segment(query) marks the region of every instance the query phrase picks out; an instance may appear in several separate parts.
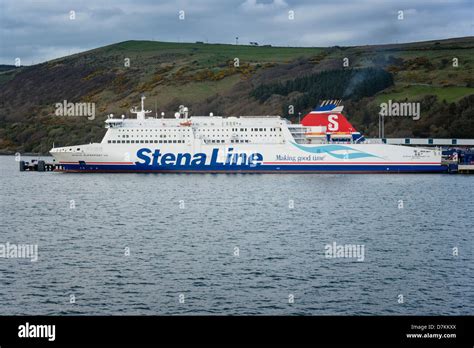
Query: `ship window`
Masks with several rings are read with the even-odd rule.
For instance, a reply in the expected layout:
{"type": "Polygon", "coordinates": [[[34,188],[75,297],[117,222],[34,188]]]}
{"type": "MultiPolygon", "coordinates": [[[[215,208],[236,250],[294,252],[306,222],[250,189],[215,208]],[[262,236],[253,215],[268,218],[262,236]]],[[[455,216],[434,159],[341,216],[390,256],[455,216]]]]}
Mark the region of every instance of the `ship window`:
{"type": "Polygon", "coordinates": [[[140,140],[140,143],[144,143],[144,140],[140,140]]]}
{"type": "Polygon", "coordinates": [[[158,140],[154,140],[154,143],[158,143],[158,140]]]}
{"type": "Polygon", "coordinates": [[[108,140],[108,143],[111,143],[111,140],[108,140]]]}
{"type": "Polygon", "coordinates": [[[131,143],[135,143],[135,141],[133,140],[131,140],[131,143]]]}
{"type": "Polygon", "coordinates": [[[162,140],[159,140],[159,143],[162,143],[162,140]]]}
{"type": "Polygon", "coordinates": [[[116,143],[115,139],[114,141],[113,139],[112,143],[116,143]]]}
{"type": "Polygon", "coordinates": [[[173,140],[173,143],[176,143],[176,140],[173,140]]]}

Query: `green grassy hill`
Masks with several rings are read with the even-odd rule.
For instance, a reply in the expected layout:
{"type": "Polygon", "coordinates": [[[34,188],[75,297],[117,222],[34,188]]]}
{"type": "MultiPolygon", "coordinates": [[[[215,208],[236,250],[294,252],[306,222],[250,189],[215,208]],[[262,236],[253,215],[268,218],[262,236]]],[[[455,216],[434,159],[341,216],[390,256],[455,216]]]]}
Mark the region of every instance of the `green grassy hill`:
{"type": "MultiPolygon", "coordinates": [[[[225,115],[286,114],[285,106],[292,103],[302,93],[297,91],[283,95],[273,95],[262,101],[252,97],[252,91],[259,86],[294,80],[328,70],[343,69],[343,58],[349,58],[349,68],[375,67],[391,72],[394,84],[376,94],[356,100],[349,97],[344,100],[347,115],[354,125],[369,136],[377,134],[378,104],[389,99],[422,101],[422,119],[416,124],[409,120],[386,120],[386,136],[433,136],[474,137],[473,114],[474,78],[474,37],[455,39],[394,45],[316,48],[272,47],[194,43],[174,43],[147,41],[128,41],[57,59],[33,66],[0,68],[0,152],[47,152],[53,144],[66,145],[100,140],[104,133],[103,122],[107,113],[126,114],[132,105],[138,105],[140,94],[146,94],[147,108],[163,111],[170,117],[181,103],[188,106],[193,114],[206,114],[210,112],[225,115]],[[96,106],[96,120],[90,121],[83,117],[54,117],[55,103],[70,102],[94,102],[96,106]],[[233,65],[237,57],[240,66],[233,65]],[[458,63],[457,67],[453,66],[454,57],[458,63]]],[[[304,114],[310,107],[294,111],[304,114]]]]}

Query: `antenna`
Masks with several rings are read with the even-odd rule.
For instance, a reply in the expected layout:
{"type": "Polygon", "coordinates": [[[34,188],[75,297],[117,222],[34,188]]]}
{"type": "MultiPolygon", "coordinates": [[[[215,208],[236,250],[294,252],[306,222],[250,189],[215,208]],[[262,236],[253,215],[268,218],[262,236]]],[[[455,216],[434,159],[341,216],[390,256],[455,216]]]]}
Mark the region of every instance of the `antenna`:
{"type": "Polygon", "coordinates": [[[145,119],[145,115],[152,112],[152,110],[145,110],[144,105],[144,101],[146,98],[143,94],[141,97],[141,109],[142,110],[138,111],[136,106],[132,109],[130,109],[130,112],[136,114],[137,116],[137,120],[143,120],[145,119]]]}

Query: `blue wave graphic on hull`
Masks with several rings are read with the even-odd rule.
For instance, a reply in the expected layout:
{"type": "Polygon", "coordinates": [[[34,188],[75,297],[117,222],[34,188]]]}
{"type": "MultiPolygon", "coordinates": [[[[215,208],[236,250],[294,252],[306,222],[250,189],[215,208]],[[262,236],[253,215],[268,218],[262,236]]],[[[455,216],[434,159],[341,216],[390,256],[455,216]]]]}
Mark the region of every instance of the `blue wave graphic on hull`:
{"type": "Polygon", "coordinates": [[[374,157],[378,158],[379,157],[359,150],[357,150],[347,146],[334,144],[314,147],[309,147],[303,146],[295,143],[291,143],[295,146],[304,151],[311,153],[320,154],[325,153],[330,155],[333,157],[340,159],[357,159],[361,158],[374,157]],[[342,150],[351,151],[353,153],[339,154],[333,152],[338,151],[344,151],[342,150]]]}

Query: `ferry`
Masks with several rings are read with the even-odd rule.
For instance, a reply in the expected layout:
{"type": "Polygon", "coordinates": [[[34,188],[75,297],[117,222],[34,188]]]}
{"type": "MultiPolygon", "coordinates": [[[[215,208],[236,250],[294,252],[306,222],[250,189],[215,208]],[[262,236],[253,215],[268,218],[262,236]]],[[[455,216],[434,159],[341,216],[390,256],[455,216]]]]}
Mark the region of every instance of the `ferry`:
{"type": "Polygon", "coordinates": [[[142,95],[140,111],[136,106],[130,110],[134,118],[108,116],[105,122],[107,130],[101,142],[63,147],[54,147],[49,151],[55,160],[57,170],[65,172],[144,172],[229,173],[429,173],[444,172],[445,168],[441,163],[441,151],[437,149],[416,148],[407,146],[385,144],[379,139],[367,139],[351,125],[343,114],[343,107],[340,100],[324,101],[297,124],[279,116],[235,116],[223,117],[210,114],[206,116],[190,116],[188,108],[181,106],[172,118],[147,115],[153,112],[145,109],[142,95]]]}

